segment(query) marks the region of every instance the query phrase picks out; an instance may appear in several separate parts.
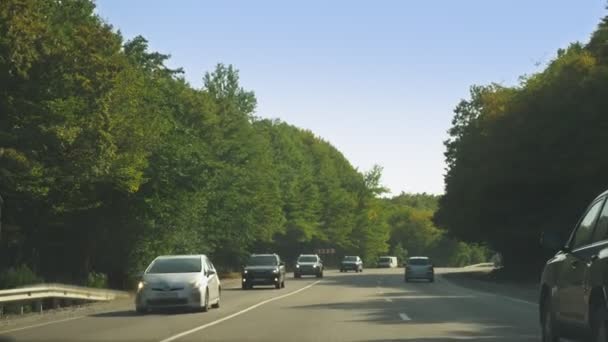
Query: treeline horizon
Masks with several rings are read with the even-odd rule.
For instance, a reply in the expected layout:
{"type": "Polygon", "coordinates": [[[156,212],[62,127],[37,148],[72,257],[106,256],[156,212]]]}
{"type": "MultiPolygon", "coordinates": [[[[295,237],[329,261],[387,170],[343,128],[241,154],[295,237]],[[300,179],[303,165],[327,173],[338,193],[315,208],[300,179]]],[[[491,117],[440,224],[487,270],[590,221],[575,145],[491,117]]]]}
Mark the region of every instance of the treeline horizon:
{"type": "Polygon", "coordinates": [[[471,87],[469,98],[461,101],[455,109],[445,153],[448,169],[445,179],[445,193],[442,197],[434,222],[454,236],[465,241],[484,243],[504,256],[504,264],[537,275],[545,261],[556,251],[544,251],[540,245],[541,234],[546,231],[559,232],[565,241],[590,202],[608,187],[608,160],[604,155],[608,146],[605,137],[608,127],[608,17],[604,17],[587,44],[577,42],[557,51],[556,57],[537,73],[521,77],[520,85],[506,86],[500,84],[478,85],[471,87]]]}
{"type": "Polygon", "coordinates": [[[275,251],[288,261],[319,248],[335,248],[338,255],[356,254],[373,266],[378,256],[394,252],[402,258],[412,253],[431,253],[444,265],[458,265],[487,258],[487,248],[454,240],[434,226],[431,219],[437,206],[437,196],[404,194],[382,199],[381,166],[360,173],[333,145],[312,133],[280,121],[255,117],[256,100],[254,93],[241,87],[236,69],[222,64],[203,76],[203,88],[194,88],[185,81],[182,70],[166,67],[169,56],[149,49],[147,40],[141,36],[125,41],[120,32],[94,14],[94,3],[88,0],[28,2],[9,0],[0,3],[0,193],[4,200],[0,238],[0,287],[16,286],[35,281],[54,281],[126,288],[154,257],[165,254],[208,254],[222,271],[237,270],[250,252],[275,251]]]}

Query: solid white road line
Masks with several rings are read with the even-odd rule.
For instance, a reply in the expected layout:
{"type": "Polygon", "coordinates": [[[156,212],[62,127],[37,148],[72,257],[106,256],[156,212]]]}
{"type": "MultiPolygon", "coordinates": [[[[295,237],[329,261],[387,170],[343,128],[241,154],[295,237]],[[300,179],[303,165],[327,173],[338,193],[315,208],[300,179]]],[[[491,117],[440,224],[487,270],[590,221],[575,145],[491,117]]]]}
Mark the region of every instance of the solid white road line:
{"type": "Polygon", "coordinates": [[[318,280],[313,283],[306,286],[302,288],[280,296],[271,298],[258,303],[247,308],[230,315],[217,320],[183,332],[167,338],[160,341],[161,342],[170,342],[199,331],[218,324],[243,314],[247,312],[257,308],[263,305],[274,301],[279,300],[306,290],[322,281],[318,280]]]}
{"type": "Polygon", "coordinates": [[[459,285],[440,276],[444,281],[452,286],[464,289],[470,292],[477,293],[483,296],[499,298],[510,301],[537,307],[538,303],[525,300],[504,295],[497,294],[477,289],[473,289],[459,285]]]}
{"type": "Polygon", "coordinates": [[[9,333],[28,329],[35,328],[48,325],[65,322],[80,319],[85,317],[87,316],[75,316],[77,317],[72,317],[64,319],[47,322],[23,327],[6,330],[0,330],[0,335],[9,333]]]}
{"type": "Polygon", "coordinates": [[[399,315],[402,320],[405,321],[410,321],[411,319],[408,315],[404,313],[400,313],[399,315]]]}

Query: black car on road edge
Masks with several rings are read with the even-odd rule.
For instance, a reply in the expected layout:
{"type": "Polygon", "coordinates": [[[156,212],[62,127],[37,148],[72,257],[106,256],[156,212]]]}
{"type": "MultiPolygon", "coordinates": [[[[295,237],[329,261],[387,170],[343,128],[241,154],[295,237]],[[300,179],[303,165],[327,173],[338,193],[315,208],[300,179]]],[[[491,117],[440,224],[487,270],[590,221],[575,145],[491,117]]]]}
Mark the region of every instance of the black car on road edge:
{"type": "Polygon", "coordinates": [[[607,341],[608,297],[608,227],[608,190],[591,202],[565,244],[556,233],[544,232],[542,239],[543,246],[558,251],[546,264],[542,275],[539,301],[542,341],[559,341],[561,337],[588,338],[592,341],[607,341]]]}
{"type": "Polygon", "coordinates": [[[274,285],[276,289],[285,288],[285,264],[277,254],[253,254],[250,257],[242,272],[242,289],[244,290],[253,288],[256,285],[274,285]]]}

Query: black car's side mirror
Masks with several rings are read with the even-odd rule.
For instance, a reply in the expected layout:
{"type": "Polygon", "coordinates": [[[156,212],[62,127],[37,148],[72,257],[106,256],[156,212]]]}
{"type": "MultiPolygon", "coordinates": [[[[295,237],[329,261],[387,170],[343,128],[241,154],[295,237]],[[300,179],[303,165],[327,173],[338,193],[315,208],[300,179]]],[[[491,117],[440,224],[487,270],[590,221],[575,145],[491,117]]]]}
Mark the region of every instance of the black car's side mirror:
{"type": "Polygon", "coordinates": [[[564,250],[565,248],[564,244],[560,235],[553,231],[546,231],[542,233],[540,241],[542,247],[548,250],[553,251],[564,250]]]}

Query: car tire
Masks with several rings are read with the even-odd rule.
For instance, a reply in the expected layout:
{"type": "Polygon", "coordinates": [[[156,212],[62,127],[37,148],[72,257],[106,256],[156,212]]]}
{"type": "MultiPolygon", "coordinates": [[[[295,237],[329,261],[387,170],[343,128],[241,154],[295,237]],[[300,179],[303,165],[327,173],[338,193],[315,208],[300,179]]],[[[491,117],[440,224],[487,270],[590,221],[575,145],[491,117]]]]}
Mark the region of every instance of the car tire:
{"type": "Polygon", "coordinates": [[[542,310],[541,335],[541,341],[546,342],[560,342],[559,331],[558,326],[552,308],[551,302],[551,298],[547,297],[543,302],[541,310],[542,310]]]}
{"type": "Polygon", "coordinates": [[[280,289],[281,287],[281,282],[277,282],[276,284],[275,282],[275,289],[280,289]]]}
{"type": "Polygon", "coordinates": [[[245,283],[243,283],[242,286],[242,290],[247,290],[249,288],[247,284],[245,283]]]}
{"type": "Polygon", "coordinates": [[[316,277],[319,278],[323,278],[323,272],[321,271],[322,272],[318,273],[316,277]]]}
{"type": "Polygon", "coordinates": [[[284,279],[281,283],[281,288],[285,288],[285,281],[284,279]]]}
{"type": "Polygon", "coordinates": [[[208,312],[210,308],[209,301],[209,293],[208,288],[205,292],[204,300],[201,309],[202,312],[208,312]]]}
{"type": "Polygon", "coordinates": [[[221,288],[218,288],[218,297],[216,303],[215,302],[212,306],[212,308],[216,309],[220,308],[221,294],[221,288]]]}
{"type": "Polygon", "coordinates": [[[135,310],[137,314],[144,315],[146,314],[148,310],[145,307],[141,306],[136,306],[136,309],[135,310]]]}
{"type": "Polygon", "coordinates": [[[606,309],[601,305],[596,305],[592,313],[591,322],[591,342],[598,342],[600,341],[605,342],[608,340],[608,327],[606,323],[607,316],[606,315],[606,309]]]}

